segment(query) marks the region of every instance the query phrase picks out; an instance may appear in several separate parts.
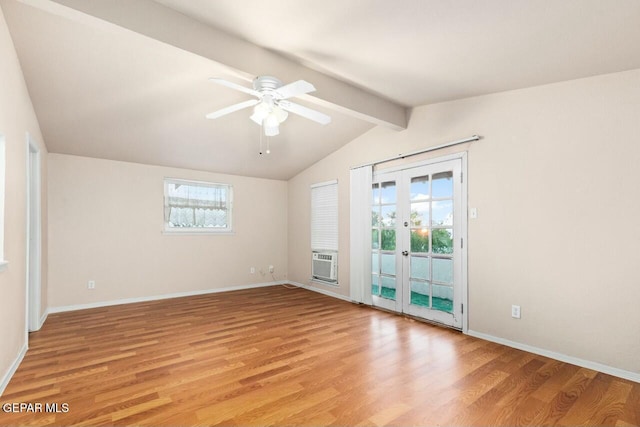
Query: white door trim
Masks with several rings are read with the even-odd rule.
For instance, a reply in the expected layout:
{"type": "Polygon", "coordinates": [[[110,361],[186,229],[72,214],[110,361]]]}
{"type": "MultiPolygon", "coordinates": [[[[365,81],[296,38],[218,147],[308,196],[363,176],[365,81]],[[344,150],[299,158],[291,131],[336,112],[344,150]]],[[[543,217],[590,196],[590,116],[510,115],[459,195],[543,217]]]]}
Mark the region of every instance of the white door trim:
{"type": "Polygon", "coordinates": [[[40,315],[41,307],[41,183],[41,169],[40,148],[28,132],[26,138],[26,184],[27,188],[26,231],[26,327],[27,341],[29,331],[39,330],[42,325],[42,320],[40,315]]]}

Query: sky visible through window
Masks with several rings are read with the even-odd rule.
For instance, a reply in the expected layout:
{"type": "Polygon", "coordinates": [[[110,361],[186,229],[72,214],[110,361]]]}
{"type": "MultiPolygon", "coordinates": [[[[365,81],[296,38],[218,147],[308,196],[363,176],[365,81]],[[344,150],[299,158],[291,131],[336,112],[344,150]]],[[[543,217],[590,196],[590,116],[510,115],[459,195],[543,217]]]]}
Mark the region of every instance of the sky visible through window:
{"type": "MultiPolygon", "coordinates": [[[[453,200],[440,200],[431,202],[432,226],[445,225],[452,225],[453,221],[453,200]]],[[[451,172],[440,174],[434,174],[432,182],[432,192],[434,198],[441,198],[452,197],[453,193],[453,185],[451,172]]],[[[382,183],[379,188],[377,186],[373,191],[373,201],[374,205],[379,203],[384,204],[395,204],[397,200],[396,183],[382,183]]],[[[411,185],[410,198],[411,201],[421,201],[428,202],[431,198],[429,194],[429,185],[428,176],[423,180],[419,179],[413,181],[411,185]]],[[[392,226],[395,220],[395,205],[381,206],[381,215],[384,226],[392,226]]],[[[428,223],[427,218],[429,218],[429,203],[412,203],[412,213],[425,220],[422,225],[428,223]]]]}

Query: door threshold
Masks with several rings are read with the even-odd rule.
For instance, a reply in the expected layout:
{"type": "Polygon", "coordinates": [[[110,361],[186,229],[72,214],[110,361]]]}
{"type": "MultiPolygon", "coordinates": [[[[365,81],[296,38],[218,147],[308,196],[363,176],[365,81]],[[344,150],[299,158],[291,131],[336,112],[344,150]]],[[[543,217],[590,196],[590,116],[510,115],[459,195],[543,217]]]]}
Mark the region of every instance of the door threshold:
{"type": "Polygon", "coordinates": [[[453,330],[453,331],[462,332],[462,328],[455,327],[447,324],[424,318],[417,316],[412,315],[405,313],[401,313],[382,307],[371,305],[370,308],[378,310],[409,319],[409,320],[413,320],[435,326],[453,330]]]}

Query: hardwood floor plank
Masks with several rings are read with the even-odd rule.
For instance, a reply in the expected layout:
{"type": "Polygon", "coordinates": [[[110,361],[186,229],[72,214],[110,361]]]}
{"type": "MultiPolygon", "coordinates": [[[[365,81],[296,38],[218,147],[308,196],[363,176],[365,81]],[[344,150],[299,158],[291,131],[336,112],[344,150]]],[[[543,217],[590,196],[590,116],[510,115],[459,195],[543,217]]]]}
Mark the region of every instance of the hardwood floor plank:
{"type": "Polygon", "coordinates": [[[623,412],[620,417],[620,420],[629,424],[640,426],[640,387],[637,387],[635,383],[628,382],[632,387],[631,391],[628,397],[624,407],[623,412]]]}
{"type": "Polygon", "coordinates": [[[615,379],[606,393],[603,400],[599,403],[598,414],[594,417],[596,422],[601,425],[610,425],[616,422],[621,417],[624,412],[624,408],[628,399],[633,386],[630,382],[615,379]]]}
{"type": "Polygon", "coordinates": [[[582,394],[595,376],[593,371],[584,368],[580,368],[573,376],[561,389],[556,392],[555,396],[544,409],[536,415],[532,421],[532,425],[557,425],[559,421],[571,408],[581,398],[582,394]]]}
{"type": "Polygon", "coordinates": [[[598,425],[602,425],[606,424],[610,425],[614,424],[621,415],[631,389],[631,385],[623,383],[607,375],[601,374],[597,374],[594,379],[581,397],[580,401],[573,405],[571,409],[560,421],[560,425],[572,426],[573,425],[579,425],[591,422],[598,425]]]}
{"type": "Polygon", "coordinates": [[[464,405],[470,405],[490,390],[496,387],[500,383],[503,381],[510,375],[502,371],[493,369],[483,378],[481,378],[474,381],[469,381],[469,384],[462,387],[458,385],[457,387],[461,392],[461,400],[464,405]]]}
{"type": "Polygon", "coordinates": [[[244,393],[228,398],[224,398],[224,405],[215,405],[195,411],[198,420],[207,424],[214,425],[223,423],[227,424],[229,419],[246,416],[246,413],[262,406],[275,402],[284,397],[297,394],[305,389],[298,383],[275,384],[267,389],[263,387],[255,388],[244,393]]]}
{"type": "Polygon", "coordinates": [[[577,366],[555,361],[558,365],[558,369],[552,377],[550,378],[536,390],[532,394],[533,397],[543,402],[550,403],[556,396],[559,390],[577,373],[580,368],[577,366]]]}
{"type": "Polygon", "coordinates": [[[40,332],[30,334],[30,349],[4,392],[1,402],[45,402],[69,405],[69,412],[0,413],[0,425],[119,425],[162,426],[207,425],[252,426],[275,425],[397,426],[452,425],[640,425],[640,385],[428,324],[408,318],[335,299],[306,290],[271,287],[99,308],[50,315],[40,332]]]}

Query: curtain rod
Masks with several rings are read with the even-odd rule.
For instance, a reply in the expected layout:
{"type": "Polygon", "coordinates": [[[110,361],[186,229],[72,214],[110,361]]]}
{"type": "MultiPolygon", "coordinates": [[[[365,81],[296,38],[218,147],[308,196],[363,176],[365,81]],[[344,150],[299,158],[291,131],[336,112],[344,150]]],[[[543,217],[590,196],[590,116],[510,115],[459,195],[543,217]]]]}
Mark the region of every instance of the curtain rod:
{"type": "Polygon", "coordinates": [[[466,138],[443,144],[437,146],[419,150],[414,151],[404,154],[397,154],[399,155],[372,162],[363,164],[356,166],[350,168],[355,169],[368,166],[372,166],[390,161],[425,153],[442,149],[461,144],[474,141],[480,140],[481,136],[477,135],[473,135],[473,136],[466,138]]]}

